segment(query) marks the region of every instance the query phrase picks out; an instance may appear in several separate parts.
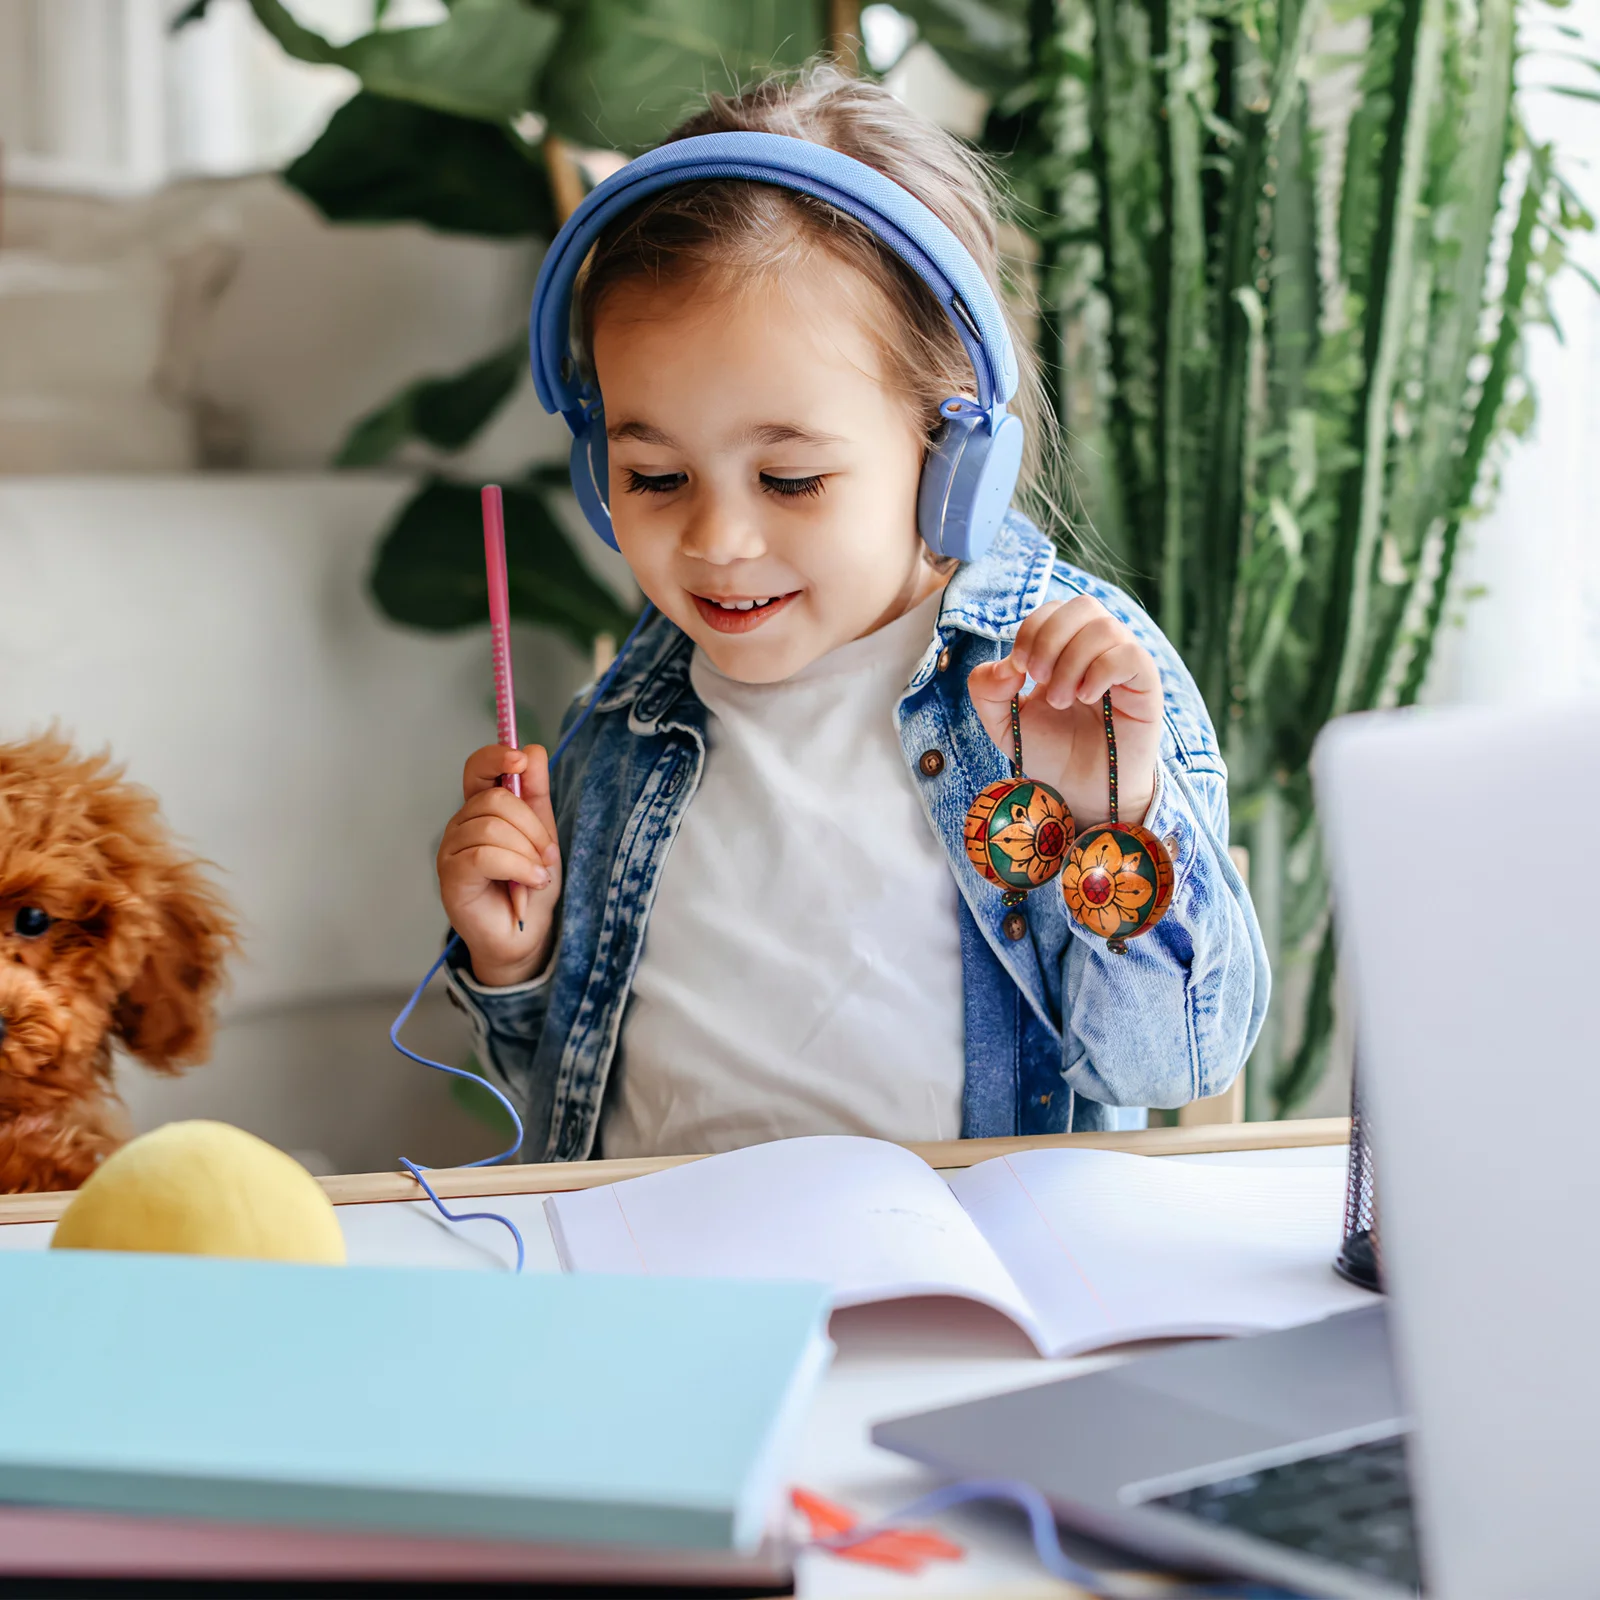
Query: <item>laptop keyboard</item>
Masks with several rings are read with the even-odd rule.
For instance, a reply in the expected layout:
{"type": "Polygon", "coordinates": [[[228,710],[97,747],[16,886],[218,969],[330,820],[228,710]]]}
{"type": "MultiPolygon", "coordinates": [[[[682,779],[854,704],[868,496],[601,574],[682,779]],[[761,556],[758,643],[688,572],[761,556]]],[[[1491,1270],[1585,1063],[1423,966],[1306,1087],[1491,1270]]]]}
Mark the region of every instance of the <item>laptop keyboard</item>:
{"type": "Polygon", "coordinates": [[[1246,1533],[1420,1592],[1420,1577],[1403,1438],[1390,1438],[1262,1469],[1153,1499],[1150,1503],[1192,1515],[1214,1525],[1246,1533]]]}

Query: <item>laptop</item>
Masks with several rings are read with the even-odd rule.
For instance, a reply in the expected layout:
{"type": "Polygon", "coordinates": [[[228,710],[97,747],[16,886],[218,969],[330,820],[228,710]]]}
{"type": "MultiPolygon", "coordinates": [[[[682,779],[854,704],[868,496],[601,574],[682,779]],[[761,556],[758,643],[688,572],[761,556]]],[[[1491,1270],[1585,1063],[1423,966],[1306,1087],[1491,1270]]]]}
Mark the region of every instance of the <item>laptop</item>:
{"type": "Polygon", "coordinates": [[[1319,1323],[1249,1339],[1176,1347],[1100,1372],[878,1425],[873,1440],[953,1477],[1023,1477],[1049,1496],[1064,1524],[1170,1564],[1266,1579],[1309,1595],[1378,1600],[1422,1592],[1446,1600],[1569,1600],[1600,1593],[1600,1180],[1588,1097],[1600,1055],[1600,860],[1587,811],[1600,793],[1600,707],[1395,712],[1345,719],[1324,732],[1313,766],[1357,1028],[1363,1100],[1376,1151],[1379,1224],[1388,1299],[1319,1323]]]}

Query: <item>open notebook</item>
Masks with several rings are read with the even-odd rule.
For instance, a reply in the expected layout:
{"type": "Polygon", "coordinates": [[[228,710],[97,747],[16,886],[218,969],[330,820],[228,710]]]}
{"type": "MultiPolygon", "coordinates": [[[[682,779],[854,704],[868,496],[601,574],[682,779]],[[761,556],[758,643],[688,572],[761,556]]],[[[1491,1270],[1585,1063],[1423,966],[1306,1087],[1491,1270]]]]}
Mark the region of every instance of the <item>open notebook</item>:
{"type": "Polygon", "coordinates": [[[1081,1148],[1034,1151],[993,1159],[945,1178],[898,1145],[865,1138],[829,1136],[788,1140],[752,1147],[600,1188],[552,1196],[545,1203],[560,1260],[567,1271],[641,1275],[811,1279],[831,1283],[836,1307],[924,1295],[955,1295],[992,1306],[1013,1319],[1046,1356],[1065,1356],[1136,1339],[1254,1332],[1304,1322],[1370,1302],[1370,1296],[1338,1279],[1330,1265],[1340,1243],[1344,1178],[1341,1169],[1204,1165],[1081,1148]]]}

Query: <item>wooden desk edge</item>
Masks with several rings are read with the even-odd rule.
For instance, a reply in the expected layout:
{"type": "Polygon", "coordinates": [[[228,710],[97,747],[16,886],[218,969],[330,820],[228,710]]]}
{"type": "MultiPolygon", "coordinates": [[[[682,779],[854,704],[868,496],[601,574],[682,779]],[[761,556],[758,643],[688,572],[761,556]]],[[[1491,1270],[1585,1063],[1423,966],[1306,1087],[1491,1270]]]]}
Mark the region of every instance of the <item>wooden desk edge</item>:
{"type": "MultiPolygon", "coordinates": [[[[907,1144],[907,1148],[936,1168],[958,1168],[1022,1151],[1061,1148],[1107,1149],[1154,1156],[1331,1146],[1349,1142],[1349,1118],[1328,1118],[1151,1129],[1122,1133],[1097,1132],[1051,1136],[989,1138],[907,1144]]],[[[442,1169],[430,1173],[430,1181],[442,1198],[562,1192],[608,1184],[698,1160],[703,1156],[672,1157],[442,1169]]],[[[336,1206],[423,1199],[420,1187],[408,1174],[399,1171],[327,1176],[318,1180],[336,1206]]],[[[57,1220],[72,1197],[71,1192],[0,1196],[0,1225],[57,1220]]]]}

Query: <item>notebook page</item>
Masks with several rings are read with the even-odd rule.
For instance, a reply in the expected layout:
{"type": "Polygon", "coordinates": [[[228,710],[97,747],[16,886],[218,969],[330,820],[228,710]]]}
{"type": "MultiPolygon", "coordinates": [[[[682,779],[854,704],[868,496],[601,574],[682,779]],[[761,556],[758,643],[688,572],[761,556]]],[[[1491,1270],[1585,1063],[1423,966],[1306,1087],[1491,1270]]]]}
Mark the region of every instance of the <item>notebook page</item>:
{"type": "Polygon", "coordinates": [[[1107,1151],[1029,1151],[988,1161],[952,1177],[950,1187],[1007,1265],[1040,1321],[1046,1354],[1069,1355],[1133,1339],[1254,1332],[1310,1321],[1370,1302],[1370,1295],[1338,1278],[1331,1267],[1342,1233],[1344,1172],[1335,1168],[1203,1166],[1107,1151]]]}
{"type": "Polygon", "coordinates": [[[917,1156],[891,1143],[857,1137],[819,1135],[753,1146],[611,1185],[552,1196],[545,1202],[558,1254],[566,1271],[648,1275],[790,1278],[831,1283],[836,1307],[923,1295],[956,1295],[990,1305],[1010,1317],[1038,1344],[1037,1326],[1013,1278],[940,1177],[917,1156]]]}

